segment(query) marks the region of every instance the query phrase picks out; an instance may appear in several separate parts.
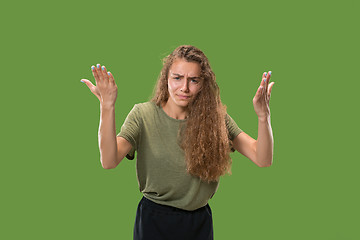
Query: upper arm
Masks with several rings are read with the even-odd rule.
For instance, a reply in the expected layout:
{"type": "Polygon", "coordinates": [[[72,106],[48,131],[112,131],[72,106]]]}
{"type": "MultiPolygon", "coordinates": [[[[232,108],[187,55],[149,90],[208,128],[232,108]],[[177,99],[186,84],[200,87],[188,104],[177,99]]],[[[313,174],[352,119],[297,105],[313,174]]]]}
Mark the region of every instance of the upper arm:
{"type": "Polygon", "coordinates": [[[132,146],[130,142],[124,138],[119,136],[115,139],[117,139],[117,159],[119,164],[130,151],[132,148],[132,146]]]}
{"type": "Polygon", "coordinates": [[[117,162],[119,163],[126,157],[131,160],[134,158],[134,154],[139,142],[141,131],[143,121],[142,120],[143,110],[142,112],[141,104],[135,104],[134,106],[127,116],[122,126],[120,131],[117,136],[117,162]]]}
{"type": "Polygon", "coordinates": [[[256,162],[256,148],[257,140],[254,139],[248,135],[244,132],[242,132],[236,136],[233,140],[233,148],[243,155],[248,158],[252,161],[257,165],[259,166],[256,162]]]}

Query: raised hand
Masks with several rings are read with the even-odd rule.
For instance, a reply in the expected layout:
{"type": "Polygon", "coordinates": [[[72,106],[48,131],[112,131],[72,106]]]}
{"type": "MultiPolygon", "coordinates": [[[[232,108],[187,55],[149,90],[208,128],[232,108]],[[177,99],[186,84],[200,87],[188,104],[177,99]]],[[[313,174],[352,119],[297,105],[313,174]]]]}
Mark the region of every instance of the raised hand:
{"type": "Polygon", "coordinates": [[[270,111],[269,104],[271,93],[272,88],[274,84],[274,82],[269,83],[271,75],[271,71],[267,72],[269,73],[264,72],[262,76],[262,80],[260,85],[253,99],[253,101],[254,109],[259,118],[265,118],[270,116],[270,111]]]}
{"type": "Polygon", "coordinates": [[[85,83],[89,88],[92,93],[99,99],[100,103],[109,106],[115,105],[118,89],[113,76],[109,71],[108,73],[105,67],[100,65],[101,64],[97,64],[97,66],[92,66],[91,69],[96,82],[96,86],[93,85],[90,80],[84,79],[80,80],[85,83]]]}

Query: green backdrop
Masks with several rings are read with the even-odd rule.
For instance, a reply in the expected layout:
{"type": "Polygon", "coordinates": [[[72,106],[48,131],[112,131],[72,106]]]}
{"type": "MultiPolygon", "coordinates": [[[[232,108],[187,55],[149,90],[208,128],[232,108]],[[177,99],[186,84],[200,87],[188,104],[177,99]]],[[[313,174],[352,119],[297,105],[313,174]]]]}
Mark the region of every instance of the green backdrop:
{"type": "Polygon", "coordinates": [[[104,65],[113,73],[119,90],[116,105],[116,128],[118,132],[127,114],[136,103],[148,101],[162,66],[161,59],[182,43],[195,45],[206,54],[217,77],[223,103],[227,105],[229,113],[241,128],[253,138],[257,139],[257,117],[251,103],[264,71],[271,71],[274,84],[270,103],[272,128],[274,137],[274,164],[268,168],[260,168],[239,153],[233,153],[233,174],[222,178],[219,189],[209,203],[213,210],[215,239],[277,240],[300,239],[359,239],[359,160],[357,154],[359,139],[358,109],[359,71],[359,1],[259,1],[62,1],[35,1],[4,2],[0,10],[1,28],[1,163],[0,171],[1,193],[1,239],[131,239],[137,204],[141,197],[136,178],[135,161],[124,160],[116,169],[106,170],[101,167],[98,145],[98,131],[100,112],[98,100],[79,79],[85,78],[94,81],[89,67],[98,63],[104,65]]]}

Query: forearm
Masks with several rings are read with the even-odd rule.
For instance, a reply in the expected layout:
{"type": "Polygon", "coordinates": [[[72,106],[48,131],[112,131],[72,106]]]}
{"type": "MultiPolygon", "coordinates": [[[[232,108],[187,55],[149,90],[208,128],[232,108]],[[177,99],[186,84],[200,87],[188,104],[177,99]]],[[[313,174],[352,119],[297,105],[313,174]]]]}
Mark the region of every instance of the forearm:
{"type": "Polygon", "coordinates": [[[270,116],[269,116],[265,118],[258,118],[258,137],[256,146],[256,156],[257,162],[259,166],[266,167],[271,166],[273,158],[273,135],[271,125],[270,116]]]}
{"type": "Polygon", "coordinates": [[[99,141],[100,159],[103,168],[107,169],[114,168],[118,165],[117,160],[117,143],[116,138],[115,115],[115,105],[104,105],[100,104],[100,120],[98,138],[99,141]]]}

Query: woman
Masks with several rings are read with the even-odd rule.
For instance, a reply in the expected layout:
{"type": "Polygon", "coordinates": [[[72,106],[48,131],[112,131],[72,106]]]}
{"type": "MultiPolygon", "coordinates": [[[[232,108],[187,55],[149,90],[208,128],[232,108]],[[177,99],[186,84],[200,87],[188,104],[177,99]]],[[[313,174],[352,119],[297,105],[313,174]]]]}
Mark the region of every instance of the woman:
{"type": "Polygon", "coordinates": [[[231,162],[229,153],[235,149],[261,167],[266,167],[272,165],[273,141],[270,119],[269,99],[273,83],[269,84],[271,72],[263,74],[261,83],[253,100],[254,108],[258,118],[258,139],[255,140],[242,131],[228,114],[220,99],[219,89],[207,58],[202,51],[193,46],[185,45],[178,47],[164,59],[162,70],[156,85],[153,99],[148,102],[136,104],[127,117],[119,133],[116,137],[115,118],[115,103],[117,95],[117,88],[113,75],[103,66],[92,66],[92,71],[96,81],[96,87],[87,79],[81,79],[99,99],[101,108],[101,118],[99,130],[99,144],[102,166],[106,169],[115,168],[125,156],[133,160],[135,151],[137,152],[137,174],[140,190],[143,194],[137,210],[134,231],[134,239],[213,239],[212,213],[208,201],[216,193],[220,176],[230,172],[231,162]]]}

